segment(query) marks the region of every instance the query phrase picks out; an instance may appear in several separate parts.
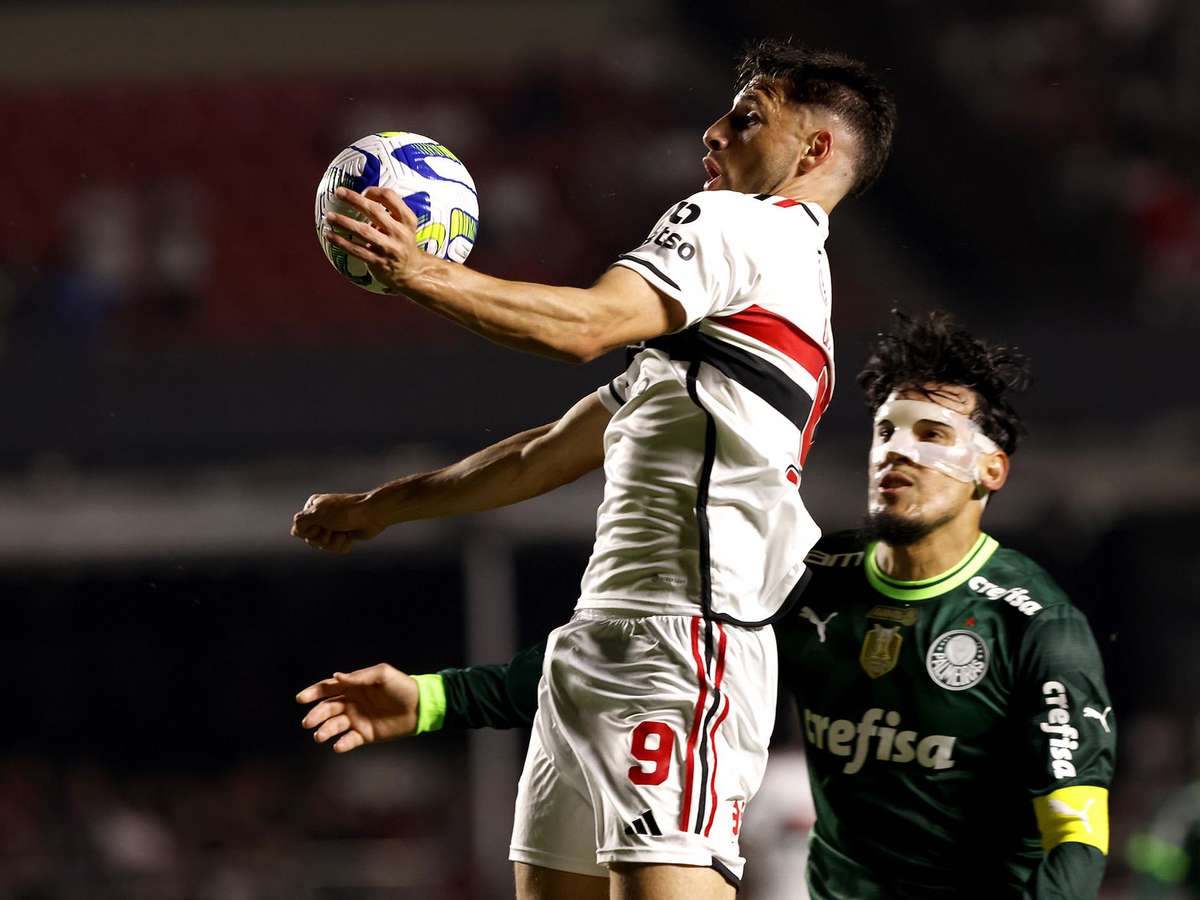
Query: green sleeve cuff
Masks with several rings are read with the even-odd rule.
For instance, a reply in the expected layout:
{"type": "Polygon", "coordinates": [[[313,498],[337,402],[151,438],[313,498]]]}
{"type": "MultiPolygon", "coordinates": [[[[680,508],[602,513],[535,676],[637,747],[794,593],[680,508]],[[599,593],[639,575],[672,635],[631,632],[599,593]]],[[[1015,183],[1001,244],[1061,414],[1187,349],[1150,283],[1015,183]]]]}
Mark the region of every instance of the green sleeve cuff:
{"type": "Polygon", "coordinates": [[[417,713],[418,717],[415,734],[419,734],[441,730],[443,726],[446,712],[446,697],[443,676],[438,674],[413,675],[418,686],[419,696],[417,713]]]}

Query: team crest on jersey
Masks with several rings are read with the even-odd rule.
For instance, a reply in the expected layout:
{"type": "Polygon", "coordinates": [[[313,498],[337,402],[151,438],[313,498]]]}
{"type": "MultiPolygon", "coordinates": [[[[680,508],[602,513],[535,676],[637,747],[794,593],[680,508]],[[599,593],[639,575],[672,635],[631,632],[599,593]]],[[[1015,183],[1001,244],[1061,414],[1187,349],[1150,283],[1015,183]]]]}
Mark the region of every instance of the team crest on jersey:
{"type": "Polygon", "coordinates": [[[860,663],[865,672],[873,679],[880,677],[893,669],[898,661],[903,638],[900,632],[900,626],[888,627],[876,623],[865,635],[860,655],[860,663]]]}
{"type": "Polygon", "coordinates": [[[973,632],[965,630],[954,630],[942,634],[933,641],[926,656],[927,671],[933,680],[947,690],[958,691],[969,689],[982,679],[988,669],[988,651],[983,639],[973,632]]]}

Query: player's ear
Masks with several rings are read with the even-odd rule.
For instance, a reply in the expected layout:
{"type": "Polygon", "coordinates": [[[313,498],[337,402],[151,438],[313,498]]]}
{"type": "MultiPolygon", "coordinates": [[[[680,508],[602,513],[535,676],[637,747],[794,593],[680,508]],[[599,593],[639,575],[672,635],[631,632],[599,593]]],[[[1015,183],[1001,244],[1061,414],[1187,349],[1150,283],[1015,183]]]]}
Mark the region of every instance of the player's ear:
{"type": "Polygon", "coordinates": [[[832,156],[834,139],[832,132],[828,129],[819,129],[806,136],[803,145],[805,149],[799,161],[798,168],[800,174],[810,172],[827,161],[832,156]]]}
{"type": "Polygon", "coordinates": [[[989,492],[998,491],[1006,482],[1010,467],[1010,458],[1004,451],[999,450],[994,453],[983,456],[980,461],[980,473],[979,484],[989,492]]]}

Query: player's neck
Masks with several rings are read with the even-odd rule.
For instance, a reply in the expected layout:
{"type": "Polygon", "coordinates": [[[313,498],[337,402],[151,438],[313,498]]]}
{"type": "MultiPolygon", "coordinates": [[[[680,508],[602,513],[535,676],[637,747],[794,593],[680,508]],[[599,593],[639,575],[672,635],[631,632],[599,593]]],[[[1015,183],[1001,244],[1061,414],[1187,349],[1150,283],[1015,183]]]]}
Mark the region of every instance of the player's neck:
{"type": "Polygon", "coordinates": [[[774,195],[819,205],[828,216],[845,194],[840,185],[834,186],[825,181],[807,175],[793,177],[769,193],[774,195]]]}
{"type": "Polygon", "coordinates": [[[892,578],[901,581],[918,581],[933,578],[952,569],[968,554],[978,541],[981,533],[978,518],[960,516],[940,526],[927,535],[905,546],[894,546],[881,541],[875,549],[875,561],[881,571],[892,578]]]}

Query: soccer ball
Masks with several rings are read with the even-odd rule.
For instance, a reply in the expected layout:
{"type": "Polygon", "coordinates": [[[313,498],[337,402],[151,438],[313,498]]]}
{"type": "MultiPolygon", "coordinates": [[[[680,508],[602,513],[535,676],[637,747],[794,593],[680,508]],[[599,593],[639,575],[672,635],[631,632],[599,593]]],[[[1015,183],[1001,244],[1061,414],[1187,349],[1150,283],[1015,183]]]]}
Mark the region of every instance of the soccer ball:
{"type": "Polygon", "coordinates": [[[476,240],[479,220],[477,192],[472,177],[463,163],[445,146],[422,135],[406,132],[381,132],[363,137],[337,155],[329,165],[317,188],[315,207],[316,230],[323,252],[334,268],[351,282],[373,293],[390,293],[389,289],[377,282],[364,263],[325,239],[325,213],[330,210],[360,219],[364,218],[358,211],[337,199],[334,192],[341,185],[361,193],[371,186],[388,187],[398,192],[419,220],[415,238],[421,249],[438,257],[461,263],[465,261],[476,240]]]}

